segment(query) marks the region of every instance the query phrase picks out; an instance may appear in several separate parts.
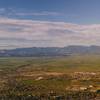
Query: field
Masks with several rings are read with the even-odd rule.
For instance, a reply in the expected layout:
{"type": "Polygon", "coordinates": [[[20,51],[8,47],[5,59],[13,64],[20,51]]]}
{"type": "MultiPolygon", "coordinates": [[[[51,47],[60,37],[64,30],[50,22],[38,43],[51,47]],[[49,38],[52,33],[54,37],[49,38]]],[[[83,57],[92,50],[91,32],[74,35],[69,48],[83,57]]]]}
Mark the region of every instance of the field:
{"type": "Polygon", "coordinates": [[[58,57],[1,57],[0,60],[0,100],[100,100],[100,55],[72,55],[74,56],[58,57]]]}

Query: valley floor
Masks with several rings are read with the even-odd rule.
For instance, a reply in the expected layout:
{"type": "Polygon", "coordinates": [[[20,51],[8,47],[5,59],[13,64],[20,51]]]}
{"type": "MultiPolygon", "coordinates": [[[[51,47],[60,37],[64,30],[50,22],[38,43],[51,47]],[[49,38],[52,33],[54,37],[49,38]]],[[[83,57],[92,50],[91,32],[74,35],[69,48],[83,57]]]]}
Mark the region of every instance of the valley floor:
{"type": "Polygon", "coordinates": [[[82,56],[77,55],[79,56],[61,57],[57,57],[53,58],[51,57],[45,58],[47,57],[38,58],[30,57],[20,58],[16,57],[10,58],[0,58],[0,100],[100,100],[100,56],[94,55],[86,55],[82,56]]]}

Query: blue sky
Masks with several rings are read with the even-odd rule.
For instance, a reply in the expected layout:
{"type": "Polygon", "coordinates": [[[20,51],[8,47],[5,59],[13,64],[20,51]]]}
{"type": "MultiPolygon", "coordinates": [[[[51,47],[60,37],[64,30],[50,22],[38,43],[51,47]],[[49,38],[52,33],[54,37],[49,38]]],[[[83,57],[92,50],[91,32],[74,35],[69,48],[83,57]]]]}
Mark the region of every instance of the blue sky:
{"type": "Polygon", "coordinates": [[[45,47],[59,46],[59,47],[63,46],[74,45],[100,45],[100,39],[99,41],[100,35],[100,0],[0,0],[0,48],[3,49],[23,47],[31,47],[35,46],[40,47],[40,46],[45,47]]]}
{"type": "Polygon", "coordinates": [[[41,20],[58,21],[62,21],[76,23],[83,24],[100,23],[99,19],[100,17],[100,0],[0,0],[0,8],[5,8],[8,12],[8,13],[12,12],[11,9],[15,10],[15,12],[26,13],[31,13],[35,12],[33,13],[49,12],[58,13],[58,15],[52,16],[53,15],[49,16],[51,15],[43,16],[17,16],[13,15],[8,17],[17,18],[24,18],[37,20],[41,20]]]}

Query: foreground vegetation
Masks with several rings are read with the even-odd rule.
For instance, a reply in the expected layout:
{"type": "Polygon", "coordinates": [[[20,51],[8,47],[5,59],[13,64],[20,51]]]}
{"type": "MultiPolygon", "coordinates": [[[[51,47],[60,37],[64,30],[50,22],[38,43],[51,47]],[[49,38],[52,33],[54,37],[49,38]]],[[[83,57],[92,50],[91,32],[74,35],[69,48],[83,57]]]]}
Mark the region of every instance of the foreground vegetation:
{"type": "Polygon", "coordinates": [[[0,58],[0,100],[100,100],[100,56],[98,55],[73,55],[75,56],[59,57],[43,57],[39,58],[29,57],[19,57],[21,58],[15,57],[4,57],[0,58]]]}

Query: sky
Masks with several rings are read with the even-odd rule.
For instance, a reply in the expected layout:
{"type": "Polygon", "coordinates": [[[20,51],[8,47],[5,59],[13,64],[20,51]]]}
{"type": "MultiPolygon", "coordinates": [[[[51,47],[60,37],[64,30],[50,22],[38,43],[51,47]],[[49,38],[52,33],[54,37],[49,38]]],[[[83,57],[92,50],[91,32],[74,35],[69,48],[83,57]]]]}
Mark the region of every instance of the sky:
{"type": "Polygon", "coordinates": [[[88,46],[93,45],[99,45],[100,47],[100,0],[0,0],[0,49],[11,49],[15,48],[32,47],[64,47],[70,45],[84,45],[88,46]]]}

